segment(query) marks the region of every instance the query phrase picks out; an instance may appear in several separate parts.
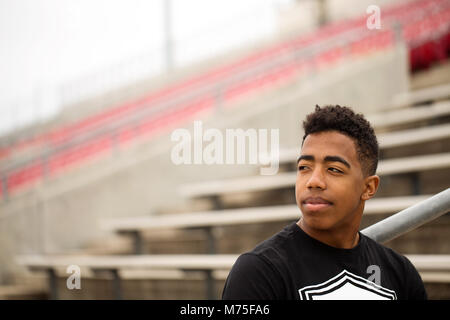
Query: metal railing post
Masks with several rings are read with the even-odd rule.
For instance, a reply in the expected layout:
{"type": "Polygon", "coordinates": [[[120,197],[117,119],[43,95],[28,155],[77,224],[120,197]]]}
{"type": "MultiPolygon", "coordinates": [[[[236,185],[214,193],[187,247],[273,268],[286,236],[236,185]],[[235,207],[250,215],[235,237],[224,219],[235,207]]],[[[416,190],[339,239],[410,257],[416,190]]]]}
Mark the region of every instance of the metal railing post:
{"type": "Polygon", "coordinates": [[[397,213],[375,224],[368,227],[360,232],[378,242],[384,243],[402,235],[449,212],[450,212],[450,188],[449,188],[427,199],[397,213]]]}

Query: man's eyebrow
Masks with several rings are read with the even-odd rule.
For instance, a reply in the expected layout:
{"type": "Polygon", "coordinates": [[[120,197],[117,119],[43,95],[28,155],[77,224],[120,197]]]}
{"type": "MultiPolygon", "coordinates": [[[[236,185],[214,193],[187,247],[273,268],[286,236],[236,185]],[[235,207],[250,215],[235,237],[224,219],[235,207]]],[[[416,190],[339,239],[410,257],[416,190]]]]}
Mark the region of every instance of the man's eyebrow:
{"type": "MultiPolygon", "coordinates": [[[[324,159],[325,162],[340,162],[346,166],[347,166],[350,170],[351,166],[346,160],[341,157],[337,156],[326,156],[324,159]]],[[[297,163],[297,164],[302,160],[304,160],[315,161],[315,157],[311,155],[302,155],[298,158],[297,163]]]]}
{"type": "Polygon", "coordinates": [[[302,155],[298,158],[297,163],[297,164],[302,160],[306,160],[313,161],[315,160],[314,156],[310,155],[302,155]]]}
{"type": "Polygon", "coordinates": [[[336,156],[326,156],[324,159],[325,162],[340,162],[346,166],[350,169],[351,167],[349,163],[344,159],[342,157],[336,156]]]}

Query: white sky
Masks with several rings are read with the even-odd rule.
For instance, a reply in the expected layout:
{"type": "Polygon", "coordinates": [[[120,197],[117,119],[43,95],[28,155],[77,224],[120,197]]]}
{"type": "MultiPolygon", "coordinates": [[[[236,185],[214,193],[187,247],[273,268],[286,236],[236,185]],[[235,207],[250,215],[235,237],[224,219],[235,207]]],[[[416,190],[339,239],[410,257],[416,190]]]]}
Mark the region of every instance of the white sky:
{"type": "MultiPolygon", "coordinates": [[[[46,106],[34,107],[32,102],[42,96],[52,96],[61,84],[74,83],[87,74],[95,74],[110,67],[139,56],[143,57],[157,69],[161,67],[162,60],[161,51],[163,44],[163,0],[0,0],[0,132],[8,128],[13,122],[23,124],[40,114],[45,114],[45,107],[53,113],[51,103],[44,103],[46,106]]],[[[267,35],[275,29],[275,16],[277,7],[292,0],[172,0],[172,35],[176,42],[175,63],[181,65],[225,49],[241,44],[249,39],[267,35]]]]}

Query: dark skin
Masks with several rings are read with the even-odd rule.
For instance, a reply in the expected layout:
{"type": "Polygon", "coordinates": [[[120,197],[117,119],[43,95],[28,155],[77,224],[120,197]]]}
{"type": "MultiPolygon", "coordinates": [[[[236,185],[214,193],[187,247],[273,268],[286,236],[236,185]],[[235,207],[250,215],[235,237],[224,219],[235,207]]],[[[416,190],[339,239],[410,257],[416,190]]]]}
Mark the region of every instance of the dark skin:
{"type": "Polygon", "coordinates": [[[315,239],[333,247],[349,249],[357,245],[359,241],[358,231],[364,209],[365,202],[374,196],[378,188],[380,179],[377,175],[369,175],[364,173],[357,152],[355,140],[337,131],[326,131],[308,135],[304,140],[297,168],[297,176],[295,192],[297,204],[302,212],[302,218],[296,223],[302,230],[315,239]]]}

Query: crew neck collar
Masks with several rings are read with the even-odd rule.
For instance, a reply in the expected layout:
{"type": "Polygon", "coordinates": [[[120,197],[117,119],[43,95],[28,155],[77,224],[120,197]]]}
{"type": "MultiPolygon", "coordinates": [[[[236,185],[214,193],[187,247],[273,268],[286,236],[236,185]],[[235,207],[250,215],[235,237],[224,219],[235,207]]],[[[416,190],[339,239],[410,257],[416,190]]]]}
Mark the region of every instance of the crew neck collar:
{"type": "Polygon", "coordinates": [[[359,236],[359,240],[357,244],[352,248],[347,249],[345,248],[339,248],[331,246],[316,239],[307,234],[303,229],[294,222],[289,227],[292,232],[294,237],[307,241],[313,246],[317,248],[318,250],[322,250],[326,251],[330,254],[345,257],[350,256],[357,255],[361,252],[363,245],[364,247],[365,240],[364,236],[358,231],[359,236]]]}

